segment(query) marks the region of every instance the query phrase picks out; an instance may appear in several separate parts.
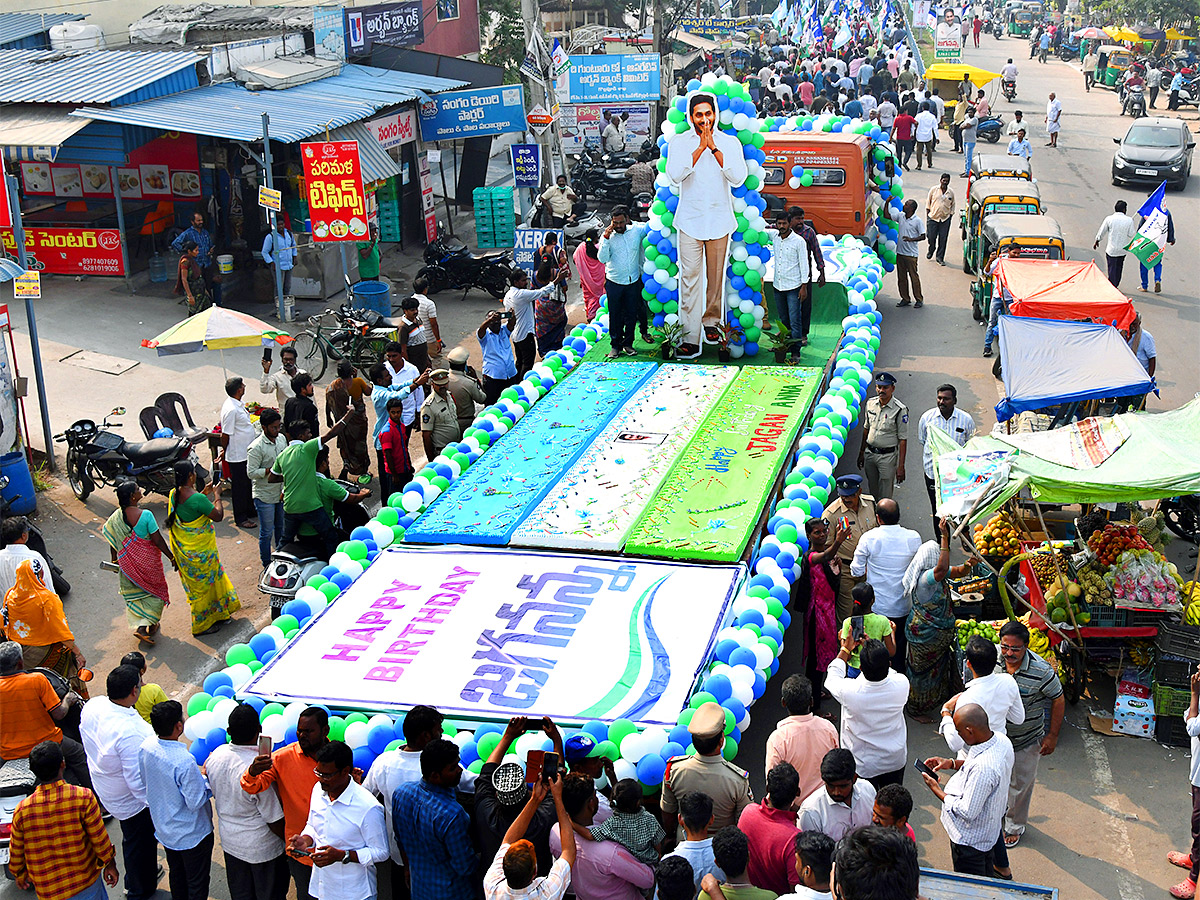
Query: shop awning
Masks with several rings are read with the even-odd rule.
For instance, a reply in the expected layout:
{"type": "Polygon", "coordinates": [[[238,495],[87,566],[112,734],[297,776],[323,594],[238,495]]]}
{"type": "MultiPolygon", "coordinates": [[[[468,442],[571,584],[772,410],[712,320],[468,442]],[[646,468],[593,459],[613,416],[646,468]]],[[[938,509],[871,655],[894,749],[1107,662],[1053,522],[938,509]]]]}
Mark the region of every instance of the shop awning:
{"type": "Polygon", "coordinates": [[[87,103],[120,104],[187,90],[198,86],[197,64],[203,60],[199,53],[189,50],[158,51],[110,50],[79,51],[31,50],[0,50],[0,102],[80,104],[87,103]]]}
{"type": "Polygon", "coordinates": [[[262,140],[262,114],[270,116],[270,136],[281,143],[295,143],[371,117],[384,109],[416,100],[425,100],[431,94],[467,86],[463,81],[347,64],[338,75],[283,90],[252,91],[237,83],[216,84],[116,108],[82,108],[72,114],[123,124],[244,141],[262,140]]]}
{"type": "Polygon", "coordinates": [[[0,104],[0,143],[3,147],[4,157],[12,161],[54,161],[62,144],[93,121],[89,118],[72,116],[69,109],[58,108],[34,104],[0,104]]]}
{"type": "Polygon", "coordinates": [[[364,182],[369,183],[386,179],[402,174],[400,167],[382,147],[370,129],[364,123],[353,123],[330,132],[330,139],[341,141],[358,141],[360,160],[364,182]]]}

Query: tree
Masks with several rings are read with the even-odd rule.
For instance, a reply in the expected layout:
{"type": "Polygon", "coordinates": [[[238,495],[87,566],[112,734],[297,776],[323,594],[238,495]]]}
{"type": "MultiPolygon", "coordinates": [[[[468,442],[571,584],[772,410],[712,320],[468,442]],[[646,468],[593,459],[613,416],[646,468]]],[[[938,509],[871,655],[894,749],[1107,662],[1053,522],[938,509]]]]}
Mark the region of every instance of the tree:
{"type": "Polygon", "coordinates": [[[487,0],[480,8],[484,21],[483,33],[487,35],[486,46],[481,56],[482,62],[503,68],[505,83],[521,83],[518,68],[524,57],[524,36],[520,5],[520,0],[487,0]]]}

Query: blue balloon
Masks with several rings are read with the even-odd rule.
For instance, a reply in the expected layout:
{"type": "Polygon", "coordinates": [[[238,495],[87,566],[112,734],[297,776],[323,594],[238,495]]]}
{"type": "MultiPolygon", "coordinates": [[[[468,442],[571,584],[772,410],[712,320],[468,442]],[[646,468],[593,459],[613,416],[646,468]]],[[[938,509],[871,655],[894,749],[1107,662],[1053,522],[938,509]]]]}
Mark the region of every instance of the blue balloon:
{"type": "Polygon", "coordinates": [[[762,614],[758,611],[753,609],[748,609],[741,613],[737,618],[737,624],[740,626],[751,624],[761,627],[765,621],[762,614]]]}
{"type": "Polygon", "coordinates": [[[584,733],[588,734],[595,742],[599,743],[608,739],[608,727],[605,723],[595,720],[591,720],[583,724],[581,729],[584,733]]]}
{"type": "Polygon", "coordinates": [[[730,655],[741,646],[739,643],[731,638],[726,638],[717,643],[715,651],[716,658],[721,662],[728,663],[730,655]]]}
{"type": "Polygon", "coordinates": [[[478,751],[478,745],[473,741],[469,741],[460,748],[460,763],[465,768],[481,758],[478,751]]]}
{"type": "Polygon", "coordinates": [[[285,731],[284,739],[283,740],[284,744],[289,744],[294,743],[297,739],[297,730],[295,726],[290,726],[285,731]]]}
{"type": "Polygon", "coordinates": [[[189,751],[198,765],[204,765],[211,751],[204,739],[197,739],[190,744],[189,751]]]}
{"type": "MultiPolygon", "coordinates": [[[[668,760],[674,757],[685,755],[685,744],[674,740],[669,740],[662,748],[660,754],[663,759],[668,760]]],[[[678,728],[682,727],[684,731],[684,737],[689,738],[688,743],[690,743],[690,736],[686,731],[686,726],[675,726],[678,728]]]]}
{"type": "MultiPolygon", "coordinates": [[[[235,693],[232,687],[223,685],[213,692],[213,697],[222,697],[235,698],[235,693]]],[[[274,646],[273,641],[272,642],[272,646],[274,646]]]]}
{"type": "Polygon", "coordinates": [[[209,747],[214,749],[226,743],[227,739],[226,731],[218,727],[212,729],[205,735],[204,740],[209,747]]]}
{"type": "Polygon", "coordinates": [[[353,579],[345,573],[339,570],[336,574],[329,579],[329,581],[337,586],[343,591],[353,583],[353,579]]]}
{"type": "MultiPolygon", "coordinates": [[[[674,744],[686,748],[692,741],[687,725],[675,725],[669,733],[669,741],[667,746],[674,744]]],[[[667,756],[666,749],[664,746],[663,756],[667,756]]],[[[681,750],[677,755],[680,755],[685,751],[681,750]]]]}
{"type": "Polygon", "coordinates": [[[241,702],[254,708],[257,713],[261,713],[267,702],[261,698],[253,696],[248,696],[241,702]]]}
{"type": "Polygon", "coordinates": [[[755,682],[753,688],[754,696],[756,700],[761,698],[766,688],[766,679],[762,672],[756,669],[755,672],[755,682]]]}
{"type": "Polygon", "coordinates": [[[778,617],[779,622],[784,629],[790,626],[792,617],[789,611],[785,608],[778,617]]]}
{"type": "Polygon", "coordinates": [[[276,655],[277,651],[276,649],[272,649],[263,653],[259,660],[264,666],[276,655]]]}
{"type": "Polygon", "coordinates": [[[351,540],[365,540],[373,537],[372,532],[365,526],[359,526],[352,531],[350,537],[351,540]]]}
{"type": "Polygon", "coordinates": [[[727,676],[722,674],[711,674],[703,681],[703,689],[713,695],[717,702],[721,703],[732,696],[732,684],[727,676]]]}
{"type": "Polygon", "coordinates": [[[276,646],[274,641],[269,635],[261,634],[255,634],[248,643],[250,647],[254,652],[257,659],[261,660],[263,655],[269,651],[275,650],[276,646]]]}
{"type": "Polygon", "coordinates": [[[203,684],[203,688],[205,692],[211,695],[215,695],[218,688],[225,686],[232,687],[232,680],[229,675],[219,671],[211,673],[205,677],[203,684]]]}
{"type": "Polygon", "coordinates": [[[643,784],[650,785],[657,785],[662,783],[666,767],[666,761],[656,753],[647,753],[638,763],[636,767],[638,780],[643,784]]]}
{"type": "Polygon", "coordinates": [[[377,754],[372,751],[369,746],[361,746],[353,749],[353,757],[354,765],[365,773],[369,771],[376,758],[377,754]]]}
{"type": "MultiPolygon", "coordinates": [[[[312,616],[312,610],[305,601],[293,599],[284,605],[282,609],[282,613],[292,615],[298,619],[312,616]]],[[[254,637],[263,637],[263,635],[257,635],[254,637]]],[[[255,646],[251,643],[252,650],[255,646]]],[[[272,648],[275,643],[272,641],[272,648]]]]}
{"type": "Polygon", "coordinates": [[[394,739],[394,732],[392,728],[381,724],[372,728],[368,734],[367,746],[376,755],[383,753],[386,749],[388,744],[394,739]]]}
{"type": "Polygon", "coordinates": [[[757,667],[757,657],[750,649],[739,646],[739,648],[730,654],[729,664],[732,666],[745,665],[753,669],[757,667]]]}
{"type": "MultiPolygon", "coordinates": [[[[319,574],[327,580],[332,580],[333,576],[337,574],[340,571],[336,566],[328,565],[323,568],[319,574]]],[[[419,493],[420,493],[419,489],[415,489],[419,493]]]]}

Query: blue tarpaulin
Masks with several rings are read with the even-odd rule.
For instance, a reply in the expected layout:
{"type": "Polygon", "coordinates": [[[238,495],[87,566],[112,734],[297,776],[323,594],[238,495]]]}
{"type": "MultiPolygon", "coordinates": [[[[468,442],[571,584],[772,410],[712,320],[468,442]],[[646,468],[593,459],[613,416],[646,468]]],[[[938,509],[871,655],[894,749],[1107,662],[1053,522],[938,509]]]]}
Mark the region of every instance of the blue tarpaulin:
{"type": "Polygon", "coordinates": [[[1004,315],[999,318],[1000,351],[1005,398],[995,406],[998,421],[1005,421],[1022,412],[1077,401],[1144,394],[1154,389],[1153,381],[1117,329],[1109,325],[1018,317],[1004,315]]]}

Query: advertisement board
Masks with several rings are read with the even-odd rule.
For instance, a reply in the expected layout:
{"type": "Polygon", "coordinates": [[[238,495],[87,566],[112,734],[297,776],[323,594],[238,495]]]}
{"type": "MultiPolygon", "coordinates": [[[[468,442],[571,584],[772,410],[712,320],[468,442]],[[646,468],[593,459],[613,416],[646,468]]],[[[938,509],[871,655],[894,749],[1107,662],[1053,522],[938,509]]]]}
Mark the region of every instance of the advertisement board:
{"type": "Polygon", "coordinates": [[[510,148],[515,184],[519,188],[538,188],[540,183],[541,160],[540,156],[541,148],[538,144],[512,144],[510,148]]]}
{"type": "Polygon", "coordinates": [[[382,148],[389,149],[407,144],[416,140],[417,135],[416,114],[414,109],[410,108],[398,111],[389,115],[370,120],[366,124],[371,131],[382,148]]]}
{"type": "Polygon", "coordinates": [[[650,104],[580,104],[563,106],[559,126],[565,152],[582,152],[586,140],[600,142],[605,123],[604,113],[614,116],[628,115],[625,125],[625,145],[627,150],[636,153],[650,134],[650,104]]]}
{"type": "Polygon", "coordinates": [[[422,140],[428,142],[524,131],[526,126],[522,87],[516,85],[447,92],[432,96],[419,106],[419,121],[422,140]]]}
{"type": "Polygon", "coordinates": [[[515,267],[523,268],[532,276],[535,269],[535,259],[537,251],[545,244],[546,235],[552,233],[556,234],[559,248],[564,246],[564,232],[560,229],[548,229],[517,227],[514,233],[514,246],[513,263],[515,267]]]}
{"type": "Polygon", "coordinates": [[[651,54],[613,55],[600,54],[596,55],[570,55],[570,68],[565,72],[566,96],[558,98],[564,103],[593,103],[658,100],[661,94],[659,58],[651,54]]]}
{"type": "MultiPolygon", "coordinates": [[[[30,270],[52,274],[75,275],[125,275],[121,251],[121,234],[115,229],[59,228],[26,227],[26,253],[30,270]]],[[[12,229],[0,229],[5,250],[15,258],[16,244],[12,229]]]]}
{"type": "Polygon", "coordinates": [[[369,52],[374,42],[380,42],[392,46],[414,46],[424,42],[424,26],[421,0],[405,0],[401,2],[382,4],[345,11],[345,37],[348,55],[362,55],[369,52]]]}
{"type": "Polygon", "coordinates": [[[686,16],[679,20],[678,27],[685,32],[706,37],[726,37],[732,34],[736,29],[736,20],[732,18],[718,18],[691,16],[686,16]]]}
{"type": "Polygon", "coordinates": [[[547,716],[559,722],[627,718],[637,723],[672,727],[708,657],[746,574],[743,565],[705,566],[610,557],[457,548],[383,551],[373,565],[336,602],[324,608],[245,685],[242,692],[259,698],[367,709],[396,710],[429,703],[449,717],[507,721],[512,715],[547,716]]]}
{"type": "Polygon", "coordinates": [[[306,188],[314,241],[359,241],[366,238],[368,230],[364,189],[357,142],[352,141],[302,143],[301,148],[306,188]]]}
{"type": "Polygon", "coordinates": [[[947,22],[944,18],[938,21],[935,31],[935,59],[939,62],[956,63],[961,61],[962,51],[962,35],[960,22],[956,20],[947,22]]]}
{"type": "Polygon", "coordinates": [[[420,153],[418,159],[418,169],[420,182],[422,209],[427,243],[431,243],[437,238],[437,225],[429,160],[427,153],[420,153]]]}

